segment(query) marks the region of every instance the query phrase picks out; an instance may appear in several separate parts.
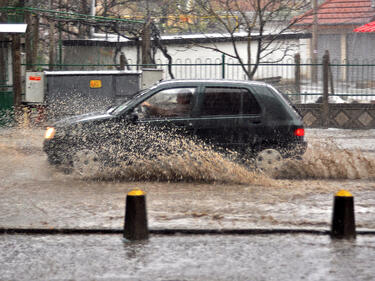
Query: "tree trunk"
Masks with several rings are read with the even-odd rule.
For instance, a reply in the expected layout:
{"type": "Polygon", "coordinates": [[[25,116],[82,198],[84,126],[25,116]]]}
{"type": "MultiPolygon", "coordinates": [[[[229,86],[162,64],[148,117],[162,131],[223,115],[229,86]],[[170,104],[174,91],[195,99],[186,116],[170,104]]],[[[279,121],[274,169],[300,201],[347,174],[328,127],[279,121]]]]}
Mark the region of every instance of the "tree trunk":
{"type": "Polygon", "coordinates": [[[151,56],[151,42],[150,19],[148,19],[145,24],[142,33],[142,62],[143,68],[149,68],[152,63],[151,56]]]}
{"type": "Polygon", "coordinates": [[[28,71],[32,70],[32,62],[33,64],[32,57],[32,45],[33,31],[32,14],[30,13],[25,13],[25,19],[28,26],[27,25],[27,30],[25,36],[25,42],[26,62],[26,71],[28,71]]]}
{"type": "Polygon", "coordinates": [[[251,51],[251,36],[250,31],[248,35],[247,46],[247,63],[248,73],[247,75],[249,80],[250,80],[253,78],[248,75],[251,73],[251,54],[252,56],[251,51]]]}
{"type": "Polygon", "coordinates": [[[37,59],[39,44],[39,17],[37,14],[34,18],[33,32],[32,45],[33,47],[31,56],[32,58],[32,62],[33,66],[31,70],[36,71],[36,67],[37,59]]]}
{"type": "Polygon", "coordinates": [[[52,71],[54,70],[54,66],[55,62],[54,56],[55,52],[54,53],[55,46],[54,29],[54,22],[52,21],[50,22],[49,37],[49,70],[52,71]]]}
{"type": "Polygon", "coordinates": [[[16,34],[17,35],[12,35],[12,54],[13,76],[13,84],[14,102],[14,106],[16,111],[18,111],[20,107],[21,103],[22,88],[21,83],[22,83],[21,76],[21,49],[20,36],[16,34]]]}

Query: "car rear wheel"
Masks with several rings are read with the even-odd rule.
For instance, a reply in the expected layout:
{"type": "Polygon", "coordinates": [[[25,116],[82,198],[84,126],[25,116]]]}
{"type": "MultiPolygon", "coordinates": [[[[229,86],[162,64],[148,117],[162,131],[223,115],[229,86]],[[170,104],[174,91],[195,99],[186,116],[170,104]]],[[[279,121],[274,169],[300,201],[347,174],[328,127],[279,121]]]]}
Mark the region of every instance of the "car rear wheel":
{"type": "Polygon", "coordinates": [[[102,169],[102,164],[98,155],[95,151],[87,149],[82,149],[84,150],[77,151],[74,155],[72,160],[74,171],[75,172],[80,175],[85,177],[98,175],[102,169]]]}
{"type": "Polygon", "coordinates": [[[272,173],[279,169],[281,166],[283,159],[282,155],[281,154],[278,150],[271,148],[267,149],[265,149],[260,151],[256,156],[255,161],[256,167],[266,173],[272,173]]]}

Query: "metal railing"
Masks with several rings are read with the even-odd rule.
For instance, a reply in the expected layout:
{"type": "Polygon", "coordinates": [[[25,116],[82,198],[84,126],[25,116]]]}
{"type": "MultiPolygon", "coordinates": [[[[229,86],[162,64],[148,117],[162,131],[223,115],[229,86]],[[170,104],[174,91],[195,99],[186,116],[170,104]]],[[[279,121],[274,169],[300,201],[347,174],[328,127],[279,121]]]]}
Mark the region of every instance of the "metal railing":
{"type": "MultiPolygon", "coordinates": [[[[323,78],[323,63],[314,64],[308,63],[295,63],[294,58],[282,63],[265,63],[246,65],[241,65],[223,57],[214,59],[207,58],[196,61],[187,60],[183,61],[179,60],[170,65],[159,61],[155,64],[150,65],[134,64],[129,59],[129,64],[124,67],[129,70],[139,70],[143,68],[153,68],[162,69],[164,74],[164,79],[171,79],[170,68],[174,79],[222,79],[247,80],[247,76],[243,68],[253,67],[257,66],[257,71],[253,79],[266,82],[273,85],[292,98],[295,102],[308,103],[316,102],[319,97],[323,95],[323,83],[324,79],[329,79],[329,90],[330,102],[369,102],[375,100],[375,64],[359,64],[339,63],[329,64],[329,77],[323,78]],[[311,79],[311,68],[317,67],[317,80],[311,79]]],[[[125,69],[120,64],[53,64],[54,70],[82,70],[125,69]]],[[[47,70],[50,64],[36,64],[40,70],[47,70]]]]}

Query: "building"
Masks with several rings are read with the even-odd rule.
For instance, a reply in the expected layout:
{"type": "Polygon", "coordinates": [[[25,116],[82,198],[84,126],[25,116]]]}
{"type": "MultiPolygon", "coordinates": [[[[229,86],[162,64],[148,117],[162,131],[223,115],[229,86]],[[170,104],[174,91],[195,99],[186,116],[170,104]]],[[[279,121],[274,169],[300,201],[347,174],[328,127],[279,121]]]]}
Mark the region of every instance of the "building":
{"type": "MultiPolygon", "coordinates": [[[[321,58],[326,50],[329,51],[332,62],[341,63],[375,63],[375,48],[372,47],[375,45],[375,34],[356,33],[352,31],[356,28],[372,21],[375,19],[375,0],[327,0],[318,6],[317,10],[318,48],[318,57],[321,58]]],[[[305,29],[311,32],[314,22],[314,11],[310,10],[300,16],[300,20],[295,26],[299,28],[305,29]]]]}
{"type": "MultiPolygon", "coordinates": [[[[236,40],[237,50],[245,62],[247,61],[248,34],[244,32],[240,32],[232,35],[216,33],[217,34],[166,35],[161,37],[162,44],[166,47],[174,65],[173,72],[174,78],[222,78],[223,76],[221,65],[223,61],[223,52],[230,54],[224,58],[226,63],[239,64],[236,59],[229,56],[234,54],[232,39],[236,40]]],[[[110,35],[106,36],[103,34],[102,38],[96,38],[84,40],[63,40],[64,56],[64,64],[69,65],[82,65],[83,70],[87,64],[107,65],[119,63],[120,52],[124,53],[128,64],[131,70],[135,70],[137,64],[140,64],[140,50],[135,41],[110,35]]],[[[300,40],[307,40],[311,34],[301,33],[289,32],[281,34],[267,34],[264,36],[279,36],[268,48],[273,51],[261,62],[294,62],[293,57],[295,53],[301,52],[300,47],[300,40]]],[[[171,78],[168,72],[168,60],[159,49],[154,56],[155,62],[160,65],[163,65],[165,78],[171,78]]],[[[246,79],[244,72],[239,68],[229,67],[225,70],[225,78],[236,79],[246,79]]],[[[255,54],[259,35],[252,34],[251,51],[255,54]]]]}

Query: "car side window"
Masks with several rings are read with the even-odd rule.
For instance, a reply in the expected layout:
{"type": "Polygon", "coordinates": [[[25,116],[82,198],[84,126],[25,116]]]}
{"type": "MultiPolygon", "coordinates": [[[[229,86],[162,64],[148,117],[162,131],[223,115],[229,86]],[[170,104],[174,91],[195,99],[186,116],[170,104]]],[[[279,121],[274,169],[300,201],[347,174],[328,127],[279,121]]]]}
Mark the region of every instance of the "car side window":
{"type": "Polygon", "coordinates": [[[193,105],[194,99],[195,101],[196,89],[192,88],[179,87],[170,89],[162,90],[158,92],[151,97],[141,103],[137,108],[137,112],[139,112],[139,118],[141,119],[173,117],[186,117],[190,115],[193,105]]]}
{"type": "Polygon", "coordinates": [[[259,105],[253,95],[248,89],[242,88],[220,87],[206,87],[204,95],[204,99],[201,112],[201,115],[229,115],[252,114],[259,114],[261,110],[259,105]]]}

